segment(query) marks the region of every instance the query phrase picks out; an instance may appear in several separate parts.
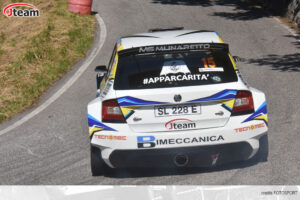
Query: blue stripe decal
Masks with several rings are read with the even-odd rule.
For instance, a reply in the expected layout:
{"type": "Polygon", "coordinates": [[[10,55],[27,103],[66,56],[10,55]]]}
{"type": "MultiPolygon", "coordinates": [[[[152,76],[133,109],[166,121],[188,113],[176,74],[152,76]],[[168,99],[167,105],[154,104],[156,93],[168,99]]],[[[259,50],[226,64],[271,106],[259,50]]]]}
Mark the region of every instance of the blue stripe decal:
{"type": "Polygon", "coordinates": [[[103,130],[114,131],[118,131],[114,129],[105,125],[99,121],[89,114],[88,115],[88,123],[89,127],[98,126],[96,127],[103,128],[103,130]]]}
{"type": "Polygon", "coordinates": [[[267,106],[265,101],[252,115],[242,122],[242,123],[250,121],[256,118],[257,117],[261,116],[262,115],[266,115],[267,113],[267,106]]]}
{"type": "MultiPolygon", "coordinates": [[[[128,96],[127,96],[116,99],[121,107],[137,106],[148,105],[155,105],[170,104],[167,102],[163,102],[147,101],[128,96]]],[[[209,97],[201,98],[189,101],[188,102],[188,103],[195,102],[216,101],[219,100],[228,100],[236,98],[237,90],[229,90],[227,89],[220,92],[209,97]]]]}
{"type": "Polygon", "coordinates": [[[143,100],[128,96],[124,96],[126,97],[122,97],[117,99],[120,106],[123,107],[133,106],[148,105],[156,105],[167,104],[167,102],[163,102],[147,101],[143,100]]]}
{"type": "Polygon", "coordinates": [[[210,101],[223,100],[227,100],[234,99],[236,97],[237,91],[238,90],[231,90],[225,89],[227,90],[224,90],[220,92],[209,97],[202,98],[189,101],[187,102],[199,102],[210,101]]]}

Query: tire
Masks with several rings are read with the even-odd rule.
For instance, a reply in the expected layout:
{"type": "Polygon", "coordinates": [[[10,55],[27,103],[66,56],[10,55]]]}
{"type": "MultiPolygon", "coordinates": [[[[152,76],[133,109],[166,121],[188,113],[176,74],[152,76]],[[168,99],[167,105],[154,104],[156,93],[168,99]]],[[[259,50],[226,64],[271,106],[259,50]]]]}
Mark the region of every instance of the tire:
{"type": "Polygon", "coordinates": [[[260,159],[261,162],[266,162],[268,161],[269,149],[268,139],[268,135],[267,134],[263,136],[260,139],[260,147],[259,151],[260,151],[259,153],[261,154],[260,159]]]}
{"type": "Polygon", "coordinates": [[[259,140],[259,149],[255,156],[253,158],[254,161],[259,162],[267,162],[268,160],[269,149],[268,140],[268,135],[266,134],[267,135],[263,135],[259,140]]]}
{"type": "Polygon", "coordinates": [[[90,150],[91,158],[91,171],[93,176],[97,176],[104,175],[105,171],[105,167],[106,169],[107,167],[101,156],[101,152],[99,148],[91,146],[90,150]]]}

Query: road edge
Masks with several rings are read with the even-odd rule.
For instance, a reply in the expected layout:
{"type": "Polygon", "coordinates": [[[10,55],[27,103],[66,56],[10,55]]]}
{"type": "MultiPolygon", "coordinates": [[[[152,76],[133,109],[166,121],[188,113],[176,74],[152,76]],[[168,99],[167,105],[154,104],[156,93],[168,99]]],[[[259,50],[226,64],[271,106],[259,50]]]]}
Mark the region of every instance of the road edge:
{"type": "Polygon", "coordinates": [[[44,102],[36,108],[12,124],[1,130],[0,131],[0,136],[1,136],[18,127],[26,122],[41,112],[45,109],[55,101],[74,84],[77,80],[86,70],[94,60],[102,48],[106,39],[107,33],[105,24],[103,20],[98,13],[97,15],[96,13],[96,21],[97,21],[100,32],[96,31],[95,40],[96,40],[93,45],[92,49],[87,57],[75,73],[71,76],[67,82],[50,97],[44,102]]]}

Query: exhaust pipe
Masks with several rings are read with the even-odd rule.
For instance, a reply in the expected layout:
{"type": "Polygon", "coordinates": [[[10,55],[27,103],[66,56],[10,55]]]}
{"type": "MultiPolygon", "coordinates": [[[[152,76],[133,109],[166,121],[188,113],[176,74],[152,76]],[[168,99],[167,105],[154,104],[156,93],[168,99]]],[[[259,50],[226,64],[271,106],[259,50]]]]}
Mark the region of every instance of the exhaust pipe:
{"type": "Polygon", "coordinates": [[[188,161],[188,156],[184,154],[179,154],[175,156],[174,159],[174,164],[178,167],[182,167],[186,166],[189,160],[188,161]]]}

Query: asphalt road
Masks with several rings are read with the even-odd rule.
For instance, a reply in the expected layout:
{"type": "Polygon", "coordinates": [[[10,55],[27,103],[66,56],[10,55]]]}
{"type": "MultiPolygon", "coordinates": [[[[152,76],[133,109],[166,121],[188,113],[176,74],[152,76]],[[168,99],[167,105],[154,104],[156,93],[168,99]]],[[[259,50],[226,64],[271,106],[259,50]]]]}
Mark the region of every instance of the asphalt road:
{"type": "MultiPolygon", "coordinates": [[[[271,16],[255,7],[251,8],[235,1],[219,0],[195,0],[191,1],[177,0],[97,0],[94,4],[94,10],[98,11],[105,23],[107,30],[107,36],[103,47],[94,61],[73,85],[54,102],[40,113],[20,126],[5,134],[0,136],[0,184],[154,184],[218,184],[300,184],[300,136],[299,132],[300,126],[300,88],[300,43],[297,37],[293,35],[271,16]],[[270,150],[269,161],[264,163],[241,163],[230,165],[215,169],[199,169],[183,171],[155,169],[144,171],[135,170],[129,171],[122,170],[116,173],[98,177],[92,177],[90,171],[89,142],[86,112],[86,104],[95,97],[95,75],[92,70],[96,64],[107,64],[114,45],[120,36],[147,31],[149,28],[183,26],[187,29],[201,29],[217,31],[230,46],[231,53],[245,59],[239,65],[240,70],[250,85],[265,92],[267,97],[269,114],[269,136],[270,150]]],[[[43,96],[38,104],[44,102],[68,81],[80,66],[80,62],[77,66],[43,96]]],[[[9,126],[33,110],[27,111],[0,125],[0,130],[9,126]]]]}

